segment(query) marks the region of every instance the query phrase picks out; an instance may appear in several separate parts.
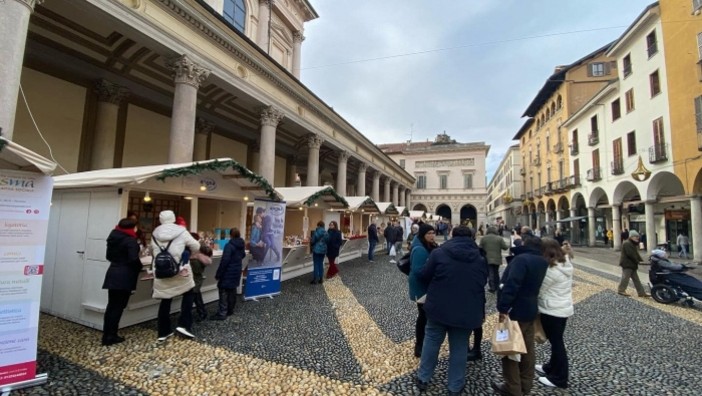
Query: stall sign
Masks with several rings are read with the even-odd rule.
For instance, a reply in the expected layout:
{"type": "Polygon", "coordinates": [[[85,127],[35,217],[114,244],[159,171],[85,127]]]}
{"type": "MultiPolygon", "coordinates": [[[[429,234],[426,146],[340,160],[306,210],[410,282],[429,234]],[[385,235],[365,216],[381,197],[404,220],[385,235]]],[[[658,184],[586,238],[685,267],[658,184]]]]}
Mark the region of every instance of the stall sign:
{"type": "Polygon", "coordinates": [[[42,275],[44,271],[44,258],[53,181],[51,177],[33,173],[0,169],[0,248],[0,335],[0,386],[6,386],[25,381],[34,380],[36,376],[36,362],[42,275]]]}
{"type": "Polygon", "coordinates": [[[668,220],[690,220],[691,216],[691,214],[689,210],[666,210],[665,213],[665,219],[668,220]]]}
{"type": "Polygon", "coordinates": [[[250,233],[250,251],[252,256],[249,262],[244,295],[245,300],[255,300],[261,297],[267,297],[279,294],[281,289],[281,278],[283,255],[282,245],[283,247],[286,206],[285,202],[276,202],[258,199],[254,201],[253,218],[250,233]]]}

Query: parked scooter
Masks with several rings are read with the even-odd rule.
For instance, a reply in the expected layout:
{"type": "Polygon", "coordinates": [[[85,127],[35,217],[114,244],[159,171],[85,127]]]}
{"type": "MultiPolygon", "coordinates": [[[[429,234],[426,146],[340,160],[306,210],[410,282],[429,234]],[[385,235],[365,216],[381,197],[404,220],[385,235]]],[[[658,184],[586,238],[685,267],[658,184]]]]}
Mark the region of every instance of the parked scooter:
{"type": "Polygon", "coordinates": [[[666,251],[662,249],[655,249],[652,253],[650,259],[649,279],[652,298],[656,301],[663,304],[669,304],[682,300],[684,304],[690,307],[694,305],[694,299],[702,301],[702,281],[692,276],[684,273],[694,268],[683,264],[673,263],[668,260],[666,251]]]}

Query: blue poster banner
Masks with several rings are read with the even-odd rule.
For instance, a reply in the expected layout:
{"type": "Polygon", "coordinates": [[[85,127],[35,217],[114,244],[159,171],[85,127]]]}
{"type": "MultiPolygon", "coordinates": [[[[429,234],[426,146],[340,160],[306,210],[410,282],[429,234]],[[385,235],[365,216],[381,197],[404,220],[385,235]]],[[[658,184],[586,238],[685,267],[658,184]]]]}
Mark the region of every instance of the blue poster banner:
{"type": "Polygon", "coordinates": [[[277,202],[262,200],[255,200],[254,205],[250,236],[250,248],[251,258],[249,262],[244,295],[244,300],[255,300],[261,297],[271,297],[280,293],[281,287],[281,276],[283,256],[282,245],[283,247],[286,206],[285,202],[277,202]]]}

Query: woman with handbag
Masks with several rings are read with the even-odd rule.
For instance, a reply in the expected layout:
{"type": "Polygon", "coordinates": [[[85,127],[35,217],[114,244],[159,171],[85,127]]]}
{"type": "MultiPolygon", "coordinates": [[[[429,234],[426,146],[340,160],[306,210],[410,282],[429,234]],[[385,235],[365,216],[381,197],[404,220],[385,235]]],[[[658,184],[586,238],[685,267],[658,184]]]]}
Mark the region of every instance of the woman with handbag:
{"type": "Polygon", "coordinates": [[[538,307],[541,322],[545,335],[551,345],[551,358],[546,364],[535,366],[535,371],[540,374],[539,383],[549,387],[567,388],[569,372],[568,367],[568,358],[563,337],[568,317],[572,316],[574,312],[572,294],[573,267],[568,256],[563,251],[558,241],[550,238],[544,238],[542,242],[542,251],[549,264],[547,271],[539,292],[538,301],[538,307]]]}
{"type": "Polygon", "coordinates": [[[424,310],[424,301],[422,298],[426,294],[428,285],[420,280],[420,276],[431,251],[438,246],[435,242],[435,232],[433,227],[427,224],[422,224],[412,242],[410,252],[410,272],[408,276],[409,292],[410,299],[417,304],[418,314],[415,326],[415,336],[414,357],[420,357],[422,351],[427,320],[424,310]]]}
{"type": "Polygon", "coordinates": [[[331,221],[328,228],[327,232],[328,236],[327,247],[327,251],[326,255],[328,259],[329,263],[329,267],[327,273],[326,278],[329,279],[333,278],[338,272],[338,268],[336,264],[336,259],[339,255],[342,242],[342,237],[341,233],[338,228],[338,225],[336,221],[331,221]]]}

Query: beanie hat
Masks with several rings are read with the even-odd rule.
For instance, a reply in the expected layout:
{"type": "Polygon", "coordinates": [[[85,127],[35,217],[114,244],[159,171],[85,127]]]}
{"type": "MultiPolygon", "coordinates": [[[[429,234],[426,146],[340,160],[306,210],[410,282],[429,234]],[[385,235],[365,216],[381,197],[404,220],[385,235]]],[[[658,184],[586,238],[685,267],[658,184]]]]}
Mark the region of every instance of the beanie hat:
{"type": "Polygon", "coordinates": [[[430,231],[434,231],[434,227],[428,224],[422,224],[419,226],[419,230],[417,234],[417,235],[420,239],[421,242],[424,243],[424,238],[426,234],[430,231]]]}
{"type": "Polygon", "coordinates": [[[630,232],[629,230],[629,235],[630,239],[632,237],[639,237],[639,233],[635,230],[631,230],[630,232]]]}
{"type": "Polygon", "coordinates": [[[165,210],[159,213],[159,220],[161,224],[171,224],[175,223],[176,217],[173,211],[169,210],[165,210]]]}
{"type": "Polygon", "coordinates": [[[185,220],[182,216],[177,216],[175,221],[175,225],[176,224],[183,227],[187,228],[187,224],[185,220]]]}

